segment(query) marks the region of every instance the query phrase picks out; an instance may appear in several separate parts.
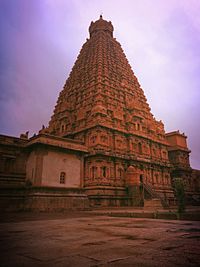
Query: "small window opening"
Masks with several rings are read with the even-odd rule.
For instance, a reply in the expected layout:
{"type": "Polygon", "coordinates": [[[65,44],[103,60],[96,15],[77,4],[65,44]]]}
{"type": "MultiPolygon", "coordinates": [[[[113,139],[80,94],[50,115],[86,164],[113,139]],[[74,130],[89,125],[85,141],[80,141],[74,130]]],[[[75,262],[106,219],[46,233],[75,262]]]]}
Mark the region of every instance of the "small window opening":
{"type": "Polygon", "coordinates": [[[155,175],[156,181],[157,185],[159,183],[158,174],[155,175]]]}
{"type": "Polygon", "coordinates": [[[138,143],[138,151],[141,155],[142,153],[142,147],[141,143],[138,143]]]}
{"type": "Polygon", "coordinates": [[[119,178],[122,178],[123,176],[123,169],[121,168],[118,169],[119,178]]]}
{"type": "Polygon", "coordinates": [[[106,177],[106,167],[104,167],[106,166],[102,167],[102,176],[105,177],[106,177]]]}
{"type": "Polygon", "coordinates": [[[91,170],[92,170],[92,179],[96,178],[97,171],[97,167],[93,166],[91,170]]]}
{"type": "Polygon", "coordinates": [[[60,184],[65,184],[65,172],[61,172],[60,175],[60,184]]]}

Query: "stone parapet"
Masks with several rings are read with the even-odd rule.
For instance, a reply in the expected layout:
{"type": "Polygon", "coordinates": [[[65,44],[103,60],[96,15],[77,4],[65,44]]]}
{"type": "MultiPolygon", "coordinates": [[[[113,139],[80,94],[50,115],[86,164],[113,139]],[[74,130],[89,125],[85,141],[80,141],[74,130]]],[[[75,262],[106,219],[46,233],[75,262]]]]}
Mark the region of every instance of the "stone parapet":
{"type": "Polygon", "coordinates": [[[0,189],[0,210],[5,212],[28,211],[54,211],[77,210],[85,210],[89,208],[89,202],[84,190],[79,188],[69,188],[65,189],[61,188],[41,187],[32,187],[28,188],[24,187],[20,187],[16,188],[6,188],[0,189]]]}
{"type": "Polygon", "coordinates": [[[88,151],[87,147],[81,142],[80,141],[67,138],[63,138],[51,135],[44,134],[40,134],[30,139],[26,146],[29,147],[36,144],[40,144],[52,146],[67,149],[72,150],[79,151],[87,153],[88,151]]]}

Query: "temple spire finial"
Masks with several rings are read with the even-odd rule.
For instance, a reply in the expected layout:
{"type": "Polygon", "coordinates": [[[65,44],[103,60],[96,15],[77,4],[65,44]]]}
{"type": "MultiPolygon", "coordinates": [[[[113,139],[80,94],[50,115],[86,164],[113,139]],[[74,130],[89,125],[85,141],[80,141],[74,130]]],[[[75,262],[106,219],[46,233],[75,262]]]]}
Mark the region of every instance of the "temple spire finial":
{"type": "Polygon", "coordinates": [[[92,21],[89,28],[90,37],[91,37],[96,34],[103,31],[104,33],[109,34],[112,38],[113,36],[113,29],[114,31],[112,23],[109,20],[109,22],[103,19],[102,13],[101,11],[100,18],[96,21],[94,22],[92,21]]]}

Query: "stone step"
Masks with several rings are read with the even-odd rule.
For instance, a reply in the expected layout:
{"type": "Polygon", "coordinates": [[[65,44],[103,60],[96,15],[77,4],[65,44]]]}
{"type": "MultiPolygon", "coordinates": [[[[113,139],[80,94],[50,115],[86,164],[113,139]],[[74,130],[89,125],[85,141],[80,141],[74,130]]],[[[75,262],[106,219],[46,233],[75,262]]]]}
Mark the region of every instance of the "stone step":
{"type": "Polygon", "coordinates": [[[160,199],[156,198],[152,199],[146,200],[144,200],[144,208],[153,209],[163,209],[163,207],[160,199]]]}
{"type": "Polygon", "coordinates": [[[21,185],[25,183],[25,175],[23,174],[0,174],[0,185],[13,185],[11,184],[17,185],[17,184],[21,185]]]}

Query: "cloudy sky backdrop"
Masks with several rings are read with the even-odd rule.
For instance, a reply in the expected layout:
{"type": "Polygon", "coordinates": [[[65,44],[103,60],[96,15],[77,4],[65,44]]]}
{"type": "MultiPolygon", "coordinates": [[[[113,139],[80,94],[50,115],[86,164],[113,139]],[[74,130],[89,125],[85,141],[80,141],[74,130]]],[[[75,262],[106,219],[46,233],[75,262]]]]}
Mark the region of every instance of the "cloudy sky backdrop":
{"type": "Polygon", "coordinates": [[[57,98],[83,44],[88,36],[88,29],[90,22],[98,19],[101,12],[105,20],[111,20],[114,26],[114,35],[121,44],[128,59],[144,91],[153,113],[157,119],[164,121],[166,132],[179,130],[188,136],[188,146],[192,150],[191,159],[191,165],[195,168],[200,168],[200,39],[200,0],[104,0],[0,0],[0,133],[19,136],[21,132],[29,130],[31,135],[41,129],[42,124],[47,125],[54,108],[57,98]]]}

